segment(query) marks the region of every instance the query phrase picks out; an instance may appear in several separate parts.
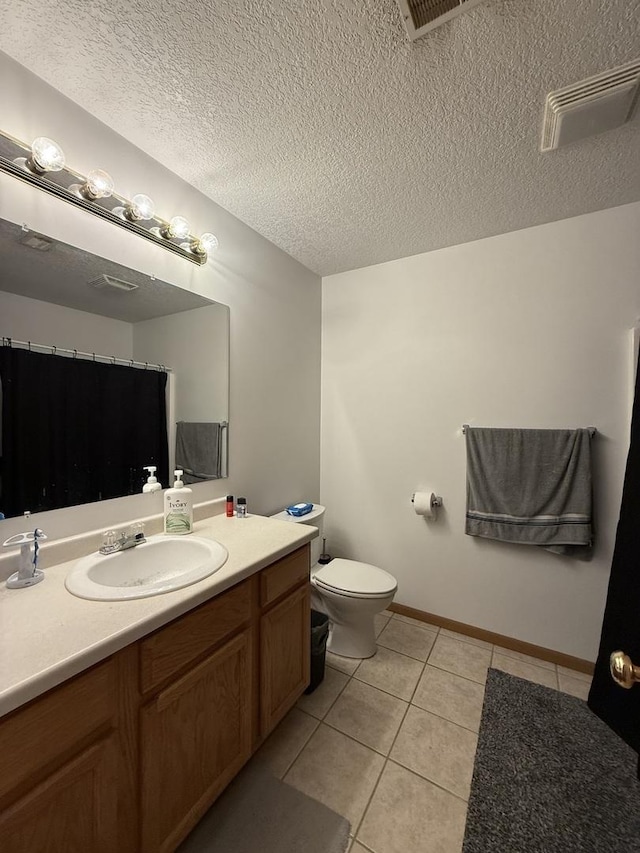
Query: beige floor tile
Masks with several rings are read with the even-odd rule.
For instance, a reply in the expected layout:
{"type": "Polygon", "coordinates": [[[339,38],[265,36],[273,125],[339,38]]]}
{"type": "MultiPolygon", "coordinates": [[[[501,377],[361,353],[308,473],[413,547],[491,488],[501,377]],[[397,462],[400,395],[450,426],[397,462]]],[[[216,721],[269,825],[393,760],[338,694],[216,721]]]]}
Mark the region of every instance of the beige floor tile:
{"type": "Polygon", "coordinates": [[[284,781],[323,803],[349,820],[354,832],[361,819],[384,765],[384,757],[322,723],[286,775],[284,781]]]}
{"type": "Polygon", "coordinates": [[[483,684],[486,682],[486,676],[491,660],[492,651],[446,636],[439,634],[428,660],[428,664],[483,684]]]}
{"type": "Polygon", "coordinates": [[[425,662],[438,634],[430,630],[411,624],[391,619],[378,638],[378,644],[385,647],[425,662]]]}
{"type": "Polygon", "coordinates": [[[590,684],[592,680],[592,675],[583,672],[558,665],[557,668],[559,676],[561,674],[569,676],[576,679],[588,682],[590,684]]]}
{"type": "Polygon", "coordinates": [[[325,667],[324,679],[314,692],[308,695],[304,695],[298,700],[297,707],[301,710],[321,720],[326,714],[343,689],[349,679],[347,675],[329,667],[325,667]]]}
{"type": "Polygon", "coordinates": [[[441,627],[440,632],[440,636],[447,636],[483,648],[491,650],[493,648],[492,644],[486,641],[472,637],[462,633],[452,631],[441,627]]]}
{"type": "Polygon", "coordinates": [[[384,609],[380,615],[391,617],[394,615],[392,610],[384,609]]]}
{"type": "Polygon", "coordinates": [[[358,842],[354,841],[352,845],[349,849],[349,853],[369,853],[369,851],[358,842]]]}
{"type": "Polygon", "coordinates": [[[584,700],[587,700],[590,688],[590,683],[591,682],[558,672],[559,690],[584,700]]]}
{"type": "Polygon", "coordinates": [[[467,806],[462,800],[392,762],[388,761],[356,838],[376,853],[460,853],[464,834],[467,806]]]}
{"type": "Polygon", "coordinates": [[[325,718],[325,723],[338,729],[351,737],[387,756],[403,719],[408,706],[406,702],[365,683],[352,679],[343,691],[325,718]]]}
{"type": "Polygon", "coordinates": [[[478,683],[438,668],[427,665],[411,702],[423,709],[473,731],[478,733],[481,719],[484,695],[484,686],[478,683]]]}
{"type": "Polygon", "coordinates": [[[493,656],[492,665],[495,668],[516,676],[557,690],[558,686],[557,676],[555,670],[545,669],[533,664],[511,658],[496,652],[493,656]]]}
{"type": "Polygon", "coordinates": [[[542,660],[538,658],[498,646],[494,646],[494,652],[517,660],[535,665],[550,670],[555,670],[555,664],[551,662],[542,660]]]}
{"type": "Polygon", "coordinates": [[[422,672],[424,665],[418,661],[383,647],[378,647],[376,655],[362,662],[355,673],[354,678],[376,687],[401,699],[410,700],[422,672]]]}
{"type": "Polygon", "coordinates": [[[361,659],[349,658],[337,655],[327,650],[325,661],[326,665],[338,670],[348,675],[352,675],[361,663],[361,659]]]}
{"type": "Polygon", "coordinates": [[[297,709],[293,708],[281,722],[259,750],[255,756],[257,760],[264,761],[278,778],[282,778],[299,754],[319,724],[317,719],[297,709]]]}
{"type": "Polygon", "coordinates": [[[375,615],[374,620],[374,629],[376,637],[382,632],[389,622],[391,617],[383,612],[383,613],[375,615]]]}
{"type": "Polygon", "coordinates": [[[433,631],[438,632],[441,628],[436,624],[408,617],[394,612],[393,618],[400,621],[420,627],[426,628],[433,631]]]}
{"type": "Polygon", "coordinates": [[[411,706],[403,722],[390,755],[391,759],[426,778],[461,798],[468,799],[470,789],[477,743],[477,734],[414,706],[411,706]]]}

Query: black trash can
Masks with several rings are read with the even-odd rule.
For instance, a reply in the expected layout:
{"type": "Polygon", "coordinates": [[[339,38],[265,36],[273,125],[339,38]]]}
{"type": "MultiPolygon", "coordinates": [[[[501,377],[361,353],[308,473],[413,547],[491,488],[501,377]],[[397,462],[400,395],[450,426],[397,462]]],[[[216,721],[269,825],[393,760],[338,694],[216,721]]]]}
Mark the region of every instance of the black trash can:
{"type": "Polygon", "coordinates": [[[305,691],[305,694],[310,694],[317,688],[322,681],[324,677],[326,646],[329,627],[329,617],[324,613],[311,609],[311,615],[310,638],[310,681],[309,685],[305,691]]]}

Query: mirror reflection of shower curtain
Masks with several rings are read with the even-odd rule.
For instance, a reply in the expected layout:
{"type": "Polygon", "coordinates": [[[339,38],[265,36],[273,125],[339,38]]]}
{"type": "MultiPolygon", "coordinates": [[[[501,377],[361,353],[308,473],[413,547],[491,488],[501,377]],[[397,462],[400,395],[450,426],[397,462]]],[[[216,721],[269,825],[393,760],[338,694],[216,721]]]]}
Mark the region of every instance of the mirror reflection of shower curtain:
{"type": "Polygon", "coordinates": [[[0,350],[0,381],[2,385],[2,461],[0,487],[0,509],[7,517],[21,515],[26,509],[34,512],[86,503],[140,492],[146,477],[143,465],[157,465],[159,482],[168,483],[168,452],[165,391],[167,376],[164,372],[41,353],[4,346],[0,350]]]}

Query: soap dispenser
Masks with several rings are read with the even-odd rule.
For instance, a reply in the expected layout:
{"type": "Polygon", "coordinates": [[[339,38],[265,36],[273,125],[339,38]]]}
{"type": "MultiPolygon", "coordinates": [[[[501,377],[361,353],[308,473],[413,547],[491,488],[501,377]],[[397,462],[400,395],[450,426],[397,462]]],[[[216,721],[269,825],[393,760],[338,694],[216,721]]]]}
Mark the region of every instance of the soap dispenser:
{"type": "Polygon", "coordinates": [[[149,474],[147,481],[143,487],[143,493],[150,493],[158,491],[162,489],[162,487],[155,476],[157,468],[156,466],[144,466],[144,470],[148,470],[149,474]]]}
{"type": "Polygon", "coordinates": [[[173,472],[176,479],[172,488],[166,490],[164,494],[164,532],[168,534],[179,535],[191,533],[193,528],[193,493],[189,487],[185,487],[181,478],[184,472],[178,469],[173,472]]]}

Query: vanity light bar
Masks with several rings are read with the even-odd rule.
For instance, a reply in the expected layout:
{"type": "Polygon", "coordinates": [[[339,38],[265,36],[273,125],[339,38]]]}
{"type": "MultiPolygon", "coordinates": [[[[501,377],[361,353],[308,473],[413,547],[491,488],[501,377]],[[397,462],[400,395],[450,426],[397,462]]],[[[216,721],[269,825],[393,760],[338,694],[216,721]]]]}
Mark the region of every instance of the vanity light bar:
{"type": "Polygon", "coordinates": [[[115,193],[111,176],[98,168],[84,176],[68,167],[61,147],[51,139],[39,136],[30,146],[0,130],[0,170],[142,237],[198,265],[204,265],[218,246],[218,239],[210,231],[198,236],[191,233],[189,224],[183,216],[175,216],[167,221],[156,215],[152,198],[138,193],[130,200],[115,193]]]}

